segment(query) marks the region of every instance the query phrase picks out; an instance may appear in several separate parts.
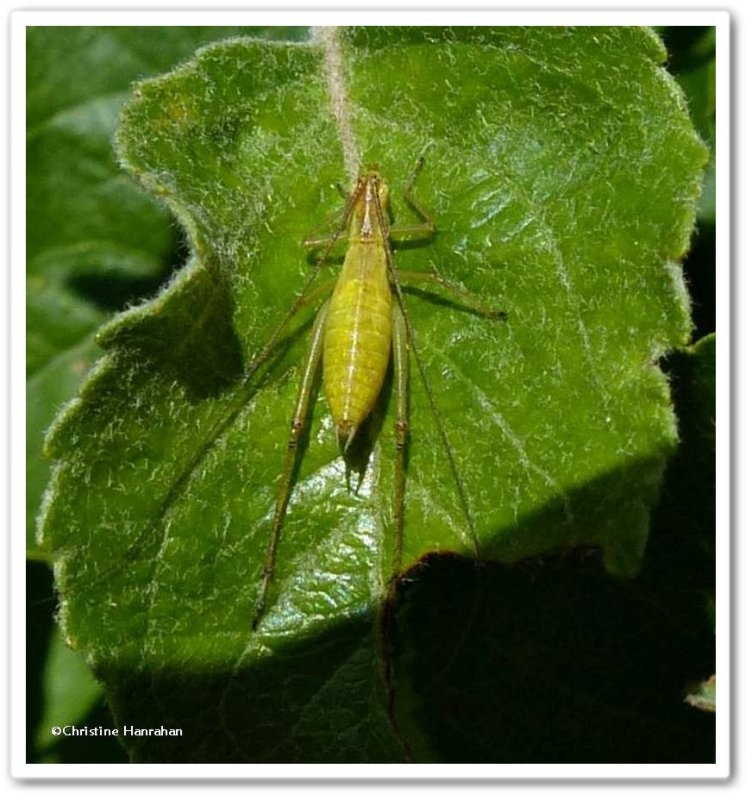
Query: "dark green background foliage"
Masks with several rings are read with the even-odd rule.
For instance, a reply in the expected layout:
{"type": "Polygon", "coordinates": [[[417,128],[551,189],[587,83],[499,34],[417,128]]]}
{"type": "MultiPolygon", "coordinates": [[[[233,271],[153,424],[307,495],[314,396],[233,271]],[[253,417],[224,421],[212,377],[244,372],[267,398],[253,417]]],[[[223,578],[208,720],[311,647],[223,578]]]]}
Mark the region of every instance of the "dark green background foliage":
{"type": "MultiPolygon", "coordinates": [[[[664,70],[661,41],[647,29],[357,29],[341,33],[345,86],[361,159],[377,162],[395,191],[420,153],[427,161],[416,191],[439,222],[434,240],[396,251],[398,267],[438,270],[508,312],[507,322],[488,322],[424,292],[408,296],[411,317],[467,491],[484,561],[476,563],[424,393],[414,379],[403,569],[393,634],[397,735],[385,711],[381,640],[374,624],[391,560],[392,408],[387,392],[363,446],[372,463],[358,494],[348,493],[323,402],[316,405],[279,553],[269,612],[255,636],[248,630],[311,310],[302,313],[273,357],[250,383],[241,374],[312,269],[298,242],[339,205],[332,184],[347,177],[327,97],[322,49],[303,30],[39,28],[28,32],[28,333],[29,761],[399,761],[409,748],[416,760],[507,762],[712,762],[714,720],[682,702],[689,684],[713,673],[714,536],[714,167],[714,38],[706,29],[666,29],[669,64],[687,99],[664,70]],[[113,724],[182,726],[184,737],[115,740],[52,738],[51,724],[113,724]],[[53,562],[62,636],[53,622],[53,562]],[[693,310],[678,270],[682,257],[693,310]]],[[[393,217],[407,222],[411,212],[393,190],[393,217]]]]}

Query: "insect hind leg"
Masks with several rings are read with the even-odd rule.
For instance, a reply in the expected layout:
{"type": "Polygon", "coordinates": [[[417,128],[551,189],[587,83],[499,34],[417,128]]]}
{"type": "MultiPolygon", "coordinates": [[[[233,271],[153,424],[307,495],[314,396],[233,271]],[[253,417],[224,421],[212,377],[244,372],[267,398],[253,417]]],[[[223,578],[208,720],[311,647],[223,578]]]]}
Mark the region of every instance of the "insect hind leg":
{"type": "Polygon", "coordinates": [[[408,338],[405,318],[399,305],[394,305],[393,313],[392,343],[396,401],[395,434],[396,457],[395,468],[394,508],[394,545],[392,579],[391,583],[395,584],[401,568],[401,562],[403,539],[407,450],[409,438],[409,357],[408,338]]]}
{"type": "MultiPolygon", "coordinates": [[[[407,452],[409,437],[409,385],[409,350],[405,318],[399,306],[395,304],[392,311],[392,353],[396,400],[395,433],[394,507],[393,511],[394,527],[392,544],[393,548],[390,573],[383,602],[379,614],[381,658],[387,697],[387,710],[394,729],[400,736],[396,720],[396,687],[395,664],[395,611],[397,591],[402,562],[407,452]]],[[[404,739],[402,744],[410,752],[404,739]]]]}
{"type": "Polygon", "coordinates": [[[285,458],[276,501],[274,517],[266,554],[254,615],[251,626],[254,632],[258,627],[266,611],[269,590],[273,579],[277,549],[290,497],[300,441],[305,429],[314,392],[315,381],[323,350],[324,332],[329,303],[328,299],[320,309],[315,320],[308,352],[298,393],[295,409],[292,420],[285,458]]]}

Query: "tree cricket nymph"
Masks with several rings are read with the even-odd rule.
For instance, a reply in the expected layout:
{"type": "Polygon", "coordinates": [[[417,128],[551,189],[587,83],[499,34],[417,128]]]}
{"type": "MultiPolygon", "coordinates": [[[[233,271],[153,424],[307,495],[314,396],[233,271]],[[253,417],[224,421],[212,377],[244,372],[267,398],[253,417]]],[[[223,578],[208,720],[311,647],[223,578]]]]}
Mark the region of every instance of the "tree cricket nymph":
{"type": "Polygon", "coordinates": [[[429,240],[435,232],[434,221],[413,196],[413,185],[424,163],[420,159],[404,191],[405,201],[419,219],[416,223],[389,227],[389,189],[375,165],[371,165],[360,175],[346,203],[340,224],[326,236],[307,238],[305,247],[322,251],[314,274],[274,333],[255,365],[268,355],[292,316],[301,308],[320,299],[330,284],[309,289],[336,242],[346,240],[346,251],[342,267],[328,298],[323,301],[315,319],[295,405],[252,628],[257,629],[266,611],[269,591],[273,580],[276,553],[292,488],[293,473],[299,446],[312,401],[317,373],[322,367],[324,392],[335,426],[340,453],[345,457],[358,431],[373,410],[384,387],[385,377],[391,360],[394,376],[395,406],[394,565],[388,591],[392,592],[401,564],[409,423],[408,414],[409,364],[411,352],[429,399],[429,403],[473,540],[475,534],[455,460],[423,364],[420,360],[401,285],[429,284],[437,290],[450,295],[469,311],[489,318],[502,318],[504,313],[490,309],[481,300],[445,280],[435,271],[397,272],[392,247],[394,240],[429,240]]]}

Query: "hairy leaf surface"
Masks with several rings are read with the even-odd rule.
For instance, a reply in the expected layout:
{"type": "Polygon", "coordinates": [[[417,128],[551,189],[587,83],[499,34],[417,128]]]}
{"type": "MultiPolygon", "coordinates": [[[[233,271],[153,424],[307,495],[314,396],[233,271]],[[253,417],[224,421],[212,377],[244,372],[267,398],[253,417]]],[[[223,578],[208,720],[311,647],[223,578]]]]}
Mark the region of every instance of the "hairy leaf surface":
{"type": "MultiPolygon", "coordinates": [[[[408,296],[411,319],[464,485],[483,558],[510,562],[578,544],[600,547],[608,570],[628,576],[638,569],[665,460],[676,443],[675,421],[659,356],[689,339],[688,300],[678,263],[688,245],[706,152],[691,126],[681,93],[660,65],[666,55],[654,33],[638,28],[366,28],[338,31],[342,67],[323,43],[281,45],[236,38],[203,49],[183,68],[138,86],[123,115],[117,146],[125,167],[170,207],[186,231],[193,251],[188,264],[157,299],[117,317],[98,336],[107,353],[47,440],[57,467],[42,529],[43,544],[55,554],[66,636],[94,663],[123,722],[184,727],[183,738],[125,742],[141,760],[380,761],[403,759],[406,751],[384,708],[383,655],[373,621],[391,565],[393,468],[392,404],[387,391],[371,432],[373,445],[358,493],[349,490],[325,403],[317,403],[279,549],[269,611],[256,635],[249,631],[312,307],[301,313],[273,357],[248,382],[243,375],[313,269],[299,241],[342,205],[333,184],[347,180],[345,134],[332,115],[332,92],[345,112],[361,164],[376,162],[392,190],[395,222],[415,219],[398,192],[420,154],[427,160],[415,192],[438,221],[434,241],[396,250],[398,268],[436,270],[508,313],[507,322],[489,321],[423,292],[408,296]]],[[[474,547],[426,397],[414,374],[403,568],[439,551],[474,556],[474,547]]]]}

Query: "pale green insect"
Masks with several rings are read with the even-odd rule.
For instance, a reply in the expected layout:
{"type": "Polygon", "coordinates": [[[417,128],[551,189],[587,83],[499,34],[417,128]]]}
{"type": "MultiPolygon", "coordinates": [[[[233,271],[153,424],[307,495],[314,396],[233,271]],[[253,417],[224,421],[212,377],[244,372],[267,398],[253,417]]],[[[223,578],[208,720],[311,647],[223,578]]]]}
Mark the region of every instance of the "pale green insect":
{"type": "MultiPolygon", "coordinates": [[[[324,255],[317,261],[317,273],[335,242],[346,238],[347,250],[342,268],[329,297],[323,303],[316,316],[295,407],[253,623],[255,630],[264,614],[274,572],[276,553],[292,488],[292,480],[298,447],[311,404],[317,372],[322,365],[324,393],[335,424],[341,454],[345,456],[359,429],[374,408],[382,390],[391,357],[393,364],[396,400],[395,423],[396,452],[394,522],[394,569],[388,592],[393,593],[400,564],[404,523],[405,465],[408,431],[409,350],[413,352],[440,434],[464,513],[473,538],[475,533],[453,454],[422,364],[418,356],[414,333],[408,318],[400,284],[433,284],[457,298],[466,308],[488,318],[503,318],[505,313],[492,310],[468,292],[446,281],[435,272],[399,272],[395,268],[391,244],[394,240],[425,239],[435,234],[435,223],[413,196],[413,184],[423,164],[420,160],[403,194],[421,221],[415,224],[390,227],[388,213],[389,189],[373,164],[359,178],[347,202],[339,228],[324,238],[310,237],[304,244],[310,249],[324,247],[324,255]]],[[[331,288],[331,282],[308,292],[314,273],[252,367],[257,367],[276,343],[286,325],[298,310],[319,298],[331,288]]]]}

